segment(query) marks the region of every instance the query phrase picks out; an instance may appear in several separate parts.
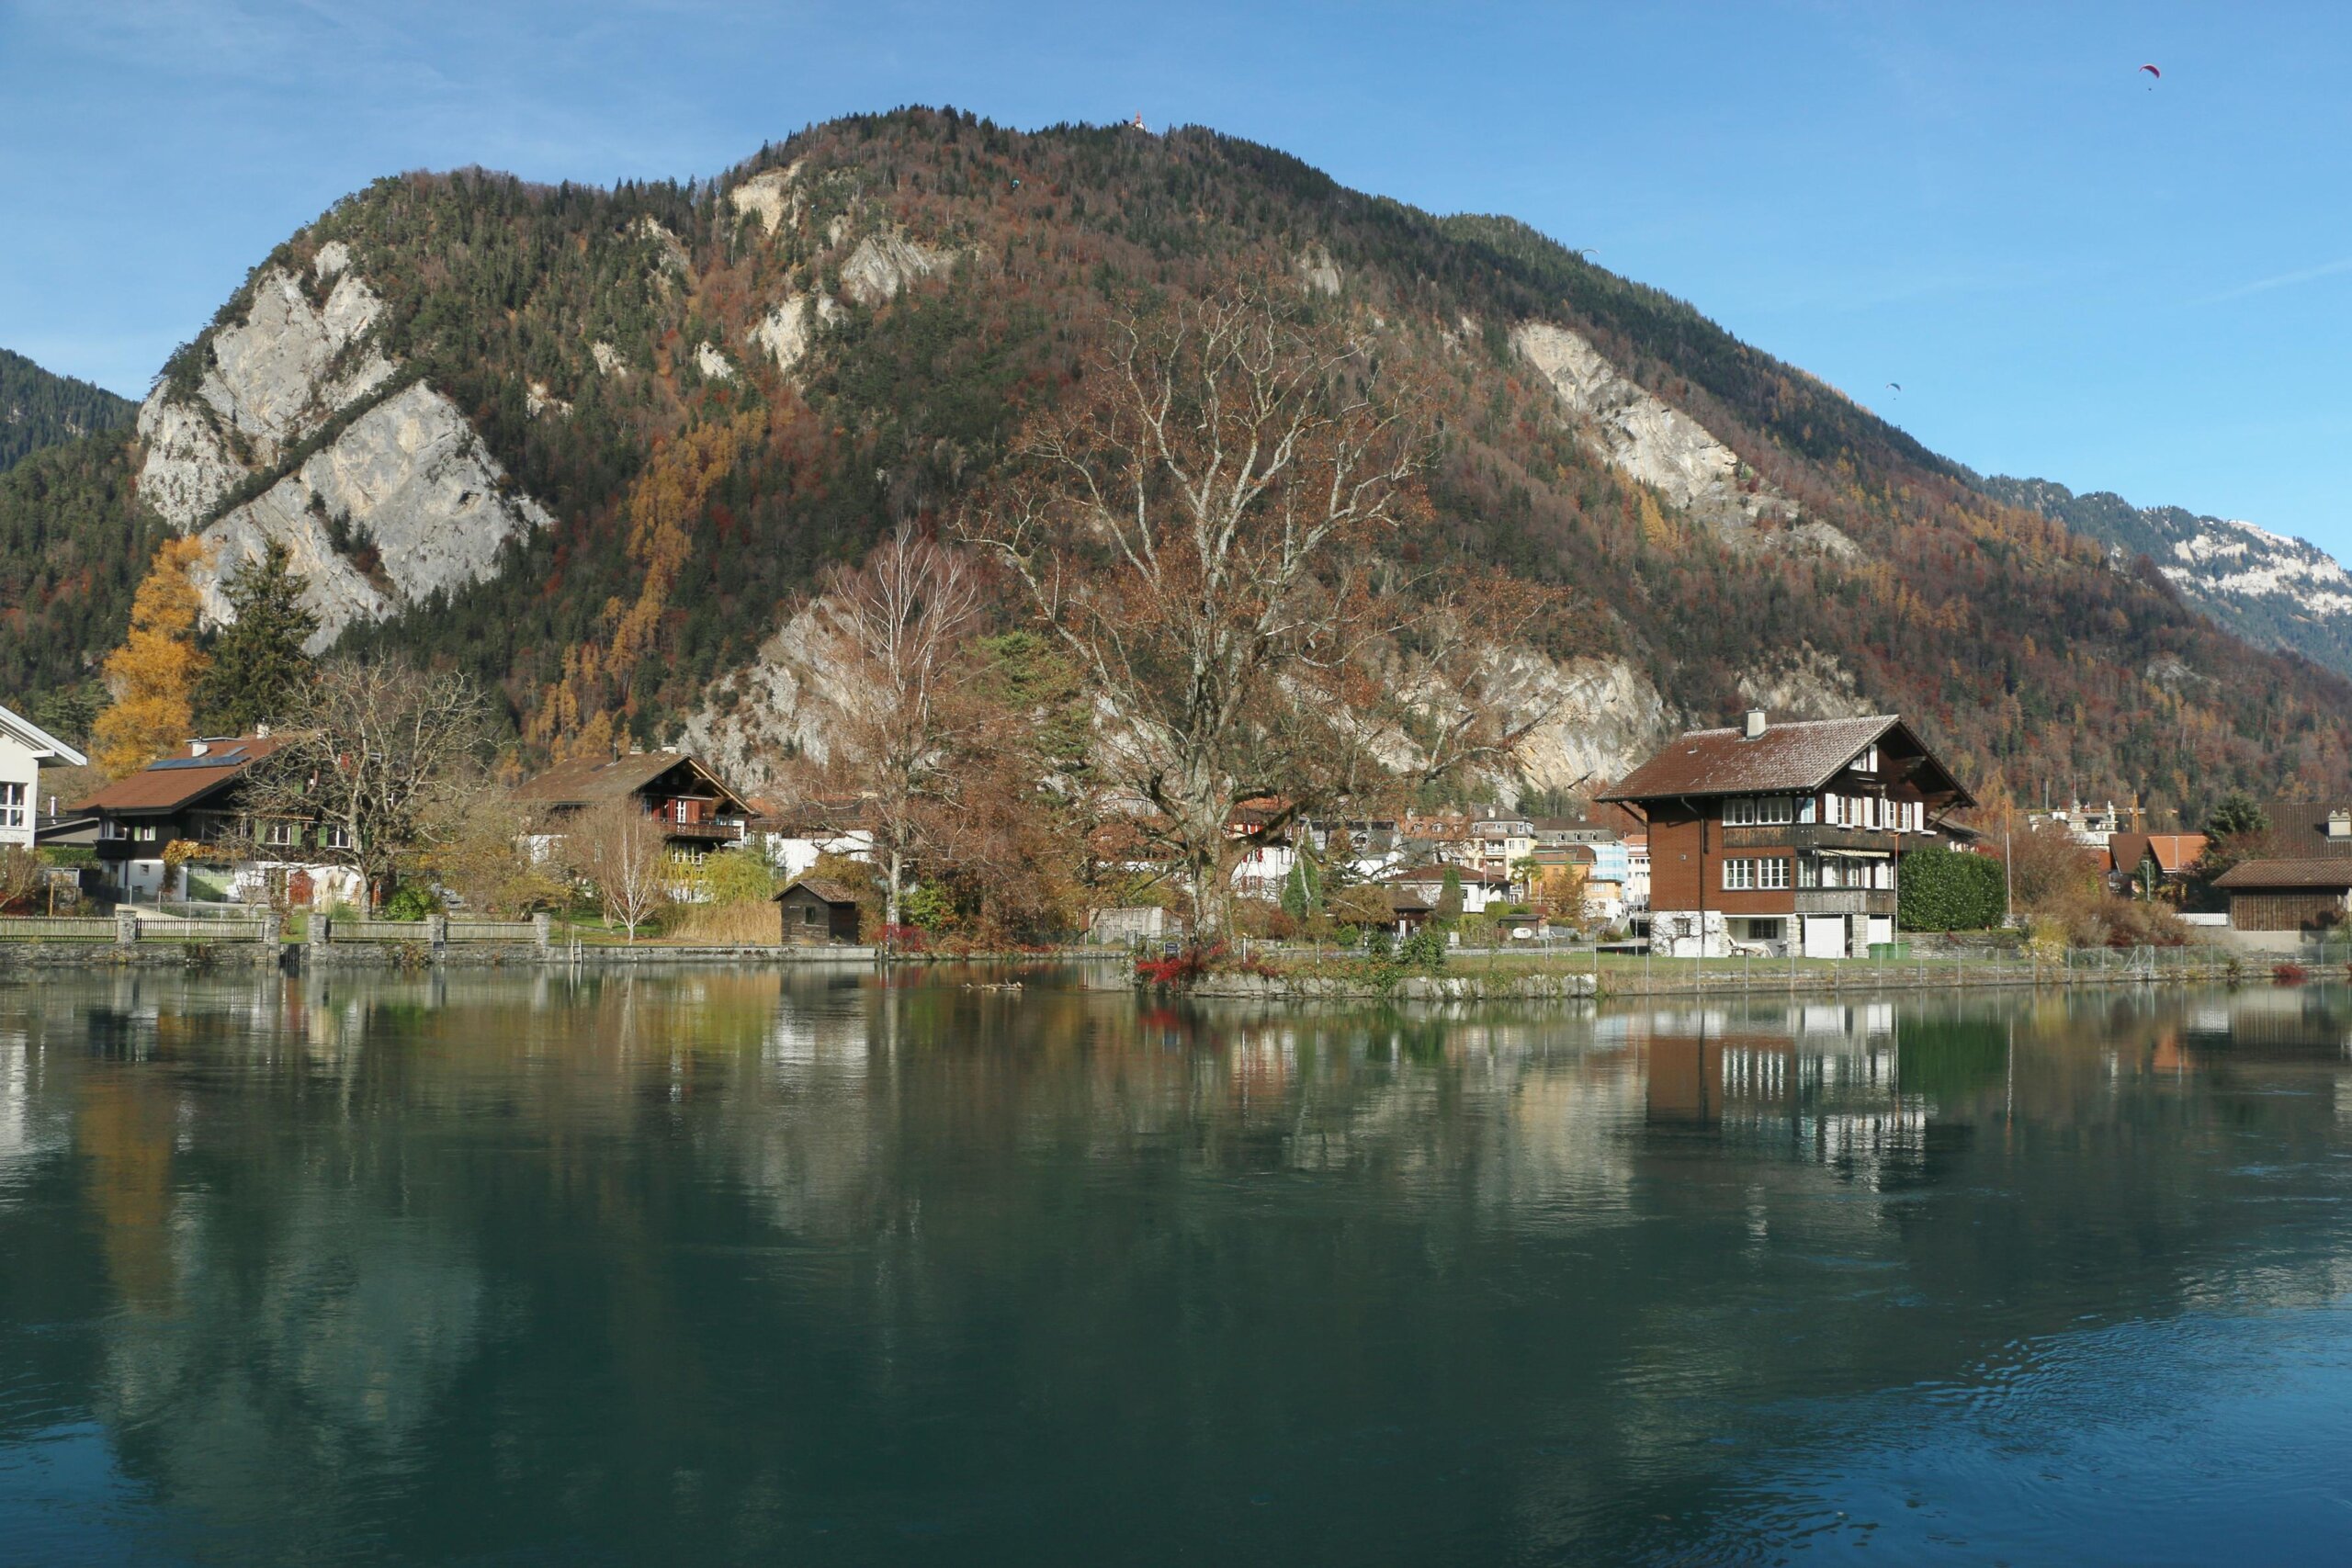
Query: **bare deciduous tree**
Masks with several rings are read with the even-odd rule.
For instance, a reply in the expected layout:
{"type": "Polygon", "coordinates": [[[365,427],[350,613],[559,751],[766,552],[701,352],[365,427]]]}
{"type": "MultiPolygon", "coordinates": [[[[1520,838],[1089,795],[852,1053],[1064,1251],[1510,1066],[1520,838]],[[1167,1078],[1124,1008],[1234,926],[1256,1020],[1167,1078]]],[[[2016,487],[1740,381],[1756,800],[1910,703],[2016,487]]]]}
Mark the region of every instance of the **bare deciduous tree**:
{"type": "Polygon", "coordinates": [[[870,803],[885,878],[885,924],[899,926],[908,858],[920,851],[951,783],[950,758],[972,715],[957,698],[971,674],[968,643],[978,623],[979,575],[969,557],[901,528],[854,570],[837,573],[831,581],[833,641],[843,668],[844,712],[839,739],[852,774],[870,803]]]}
{"type": "Polygon", "coordinates": [[[1476,622],[1396,560],[1395,537],[1426,514],[1416,479],[1425,451],[1416,397],[1390,385],[1370,344],[1350,321],[1318,321],[1294,295],[1241,287],[1196,303],[1110,320],[1076,390],[1025,427],[1017,445],[1018,475],[964,531],[1006,563],[1084,671],[1102,716],[1097,755],[1141,828],[1181,864],[1191,887],[1196,933],[1225,923],[1233,866],[1257,843],[1289,830],[1298,815],[1394,780],[1388,762],[1407,754],[1427,761],[1426,777],[1458,768],[1495,746],[1462,633],[1476,622]],[[1275,801],[1245,835],[1230,831],[1237,806],[1261,796],[1275,801]],[[1442,665],[1408,645],[1430,634],[1444,641],[1442,665]],[[1418,706],[1435,747],[1419,743],[1406,720],[1418,706]]]}
{"type": "Polygon", "coordinates": [[[356,870],[370,908],[395,884],[401,867],[434,848],[449,829],[454,814],[435,807],[441,798],[477,777],[486,739],[487,704],[478,685],[464,675],[422,671],[396,660],[369,662],[344,660],[325,665],[303,693],[284,740],[250,776],[246,803],[254,818],[289,818],[319,824],[330,830],[315,852],[322,861],[356,870]]]}
{"type": "Polygon", "coordinates": [[[672,870],[662,825],[631,798],[604,802],[568,818],[560,824],[563,863],[594,890],[609,919],[624,923],[632,944],[638,929],[669,901],[672,870]]]}

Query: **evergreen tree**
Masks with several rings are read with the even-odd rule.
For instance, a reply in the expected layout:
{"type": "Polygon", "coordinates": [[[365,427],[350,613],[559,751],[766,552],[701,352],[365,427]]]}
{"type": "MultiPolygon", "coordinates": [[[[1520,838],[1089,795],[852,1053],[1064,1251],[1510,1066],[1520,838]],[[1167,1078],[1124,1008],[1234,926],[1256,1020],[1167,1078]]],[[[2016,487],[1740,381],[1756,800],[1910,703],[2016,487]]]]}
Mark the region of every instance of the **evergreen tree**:
{"type": "Polygon", "coordinates": [[[210,665],[198,687],[198,706],[203,727],[211,733],[243,734],[258,723],[280,718],[293,705],[312,667],[303,644],[318,630],[318,617],[301,603],[308,581],[290,568],[288,548],[273,541],[262,558],[247,561],[224,581],[223,589],[236,617],[212,646],[210,665]]]}
{"type": "Polygon", "coordinates": [[[2208,821],[2207,831],[2213,840],[2229,840],[2256,836],[2267,831],[2269,825],[2267,816],[2257,802],[2243,792],[2231,792],[2215,806],[2208,821]]]}

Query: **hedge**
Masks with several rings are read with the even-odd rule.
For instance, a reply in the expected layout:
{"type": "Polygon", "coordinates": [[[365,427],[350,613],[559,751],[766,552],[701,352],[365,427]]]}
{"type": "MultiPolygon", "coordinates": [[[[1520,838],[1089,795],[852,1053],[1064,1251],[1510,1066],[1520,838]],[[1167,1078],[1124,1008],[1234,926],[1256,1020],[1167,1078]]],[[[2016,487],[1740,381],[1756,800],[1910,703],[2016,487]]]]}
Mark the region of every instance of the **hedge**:
{"type": "Polygon", "coordinates": [[[1898,919],[1904,930],[1939,931],[1990,929],[2001,924],[2007,913],[2003,866],[1998,860],[1969,852],[1939,848],[1923,848],[1902,855],[1898,879],[1898,919]]]}

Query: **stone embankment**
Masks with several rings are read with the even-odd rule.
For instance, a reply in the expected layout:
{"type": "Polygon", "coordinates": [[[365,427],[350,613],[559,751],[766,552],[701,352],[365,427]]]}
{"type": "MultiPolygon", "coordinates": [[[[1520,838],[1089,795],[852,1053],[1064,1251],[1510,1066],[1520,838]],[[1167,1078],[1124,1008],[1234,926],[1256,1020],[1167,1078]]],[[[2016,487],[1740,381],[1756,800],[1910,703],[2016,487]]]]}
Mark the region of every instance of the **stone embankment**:
{"type": "Polygon", "coordinates": [[[1561,973],[1484,976],[1404,975],[1385,983],[1375,977],[1233,972],[1206,975],[1186,988],[1194,998],[1317,1000],[1461,1001],[1560,999],[1594,997],[1596,984],[1590,975],[1561,973]]]}

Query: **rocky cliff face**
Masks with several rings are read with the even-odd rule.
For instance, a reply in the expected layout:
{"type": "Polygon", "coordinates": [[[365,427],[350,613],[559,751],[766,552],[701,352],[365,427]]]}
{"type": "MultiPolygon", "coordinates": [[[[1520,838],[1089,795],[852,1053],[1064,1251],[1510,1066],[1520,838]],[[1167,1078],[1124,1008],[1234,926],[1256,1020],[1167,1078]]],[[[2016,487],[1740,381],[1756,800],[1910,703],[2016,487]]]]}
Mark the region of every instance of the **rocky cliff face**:
{"type": "Polygon", "coordinates": [[[2272,533],[2251,523],[2197,514],[2175,506],[2137,507],[2112,492],[2075,493],[2052,481],[1996,476],[1979,487],[1997,499],[2033,510],[2109,544],[2125,558],[2144,555],[2187,602],[2217,624],[2257,645],[2292,650],[2342,673],[2352,674],[2352,574],[2325,551],[2305,541],[2272,533]]]}
{"type": "Polygon", "coordinates": [[[333,242],[319,249],[309,281],[282,267],[261,275],[243,316],[213,333],[205,345],[208,364],[191,396],[160,384],[139,412],[141,494],[175,528],[197,532],[213,547],[210,563],[195,574],[211,625],[231,615],[220,582],[274,541],[284,543],[309,585],[306,602],[321,620],[313,649],[327,647],[352,621],[381,618],[435,592],[457,589],[492,573],[504,541],[552,520],[534,500],[511,492],[503,471],[451,400],[421,380],[399,385],[399,367],[373,341],[383,301],[352,267],[347,247],[333,242]],[[277,475],[253,500],[225,505],[232,492],[277,475]]]}

